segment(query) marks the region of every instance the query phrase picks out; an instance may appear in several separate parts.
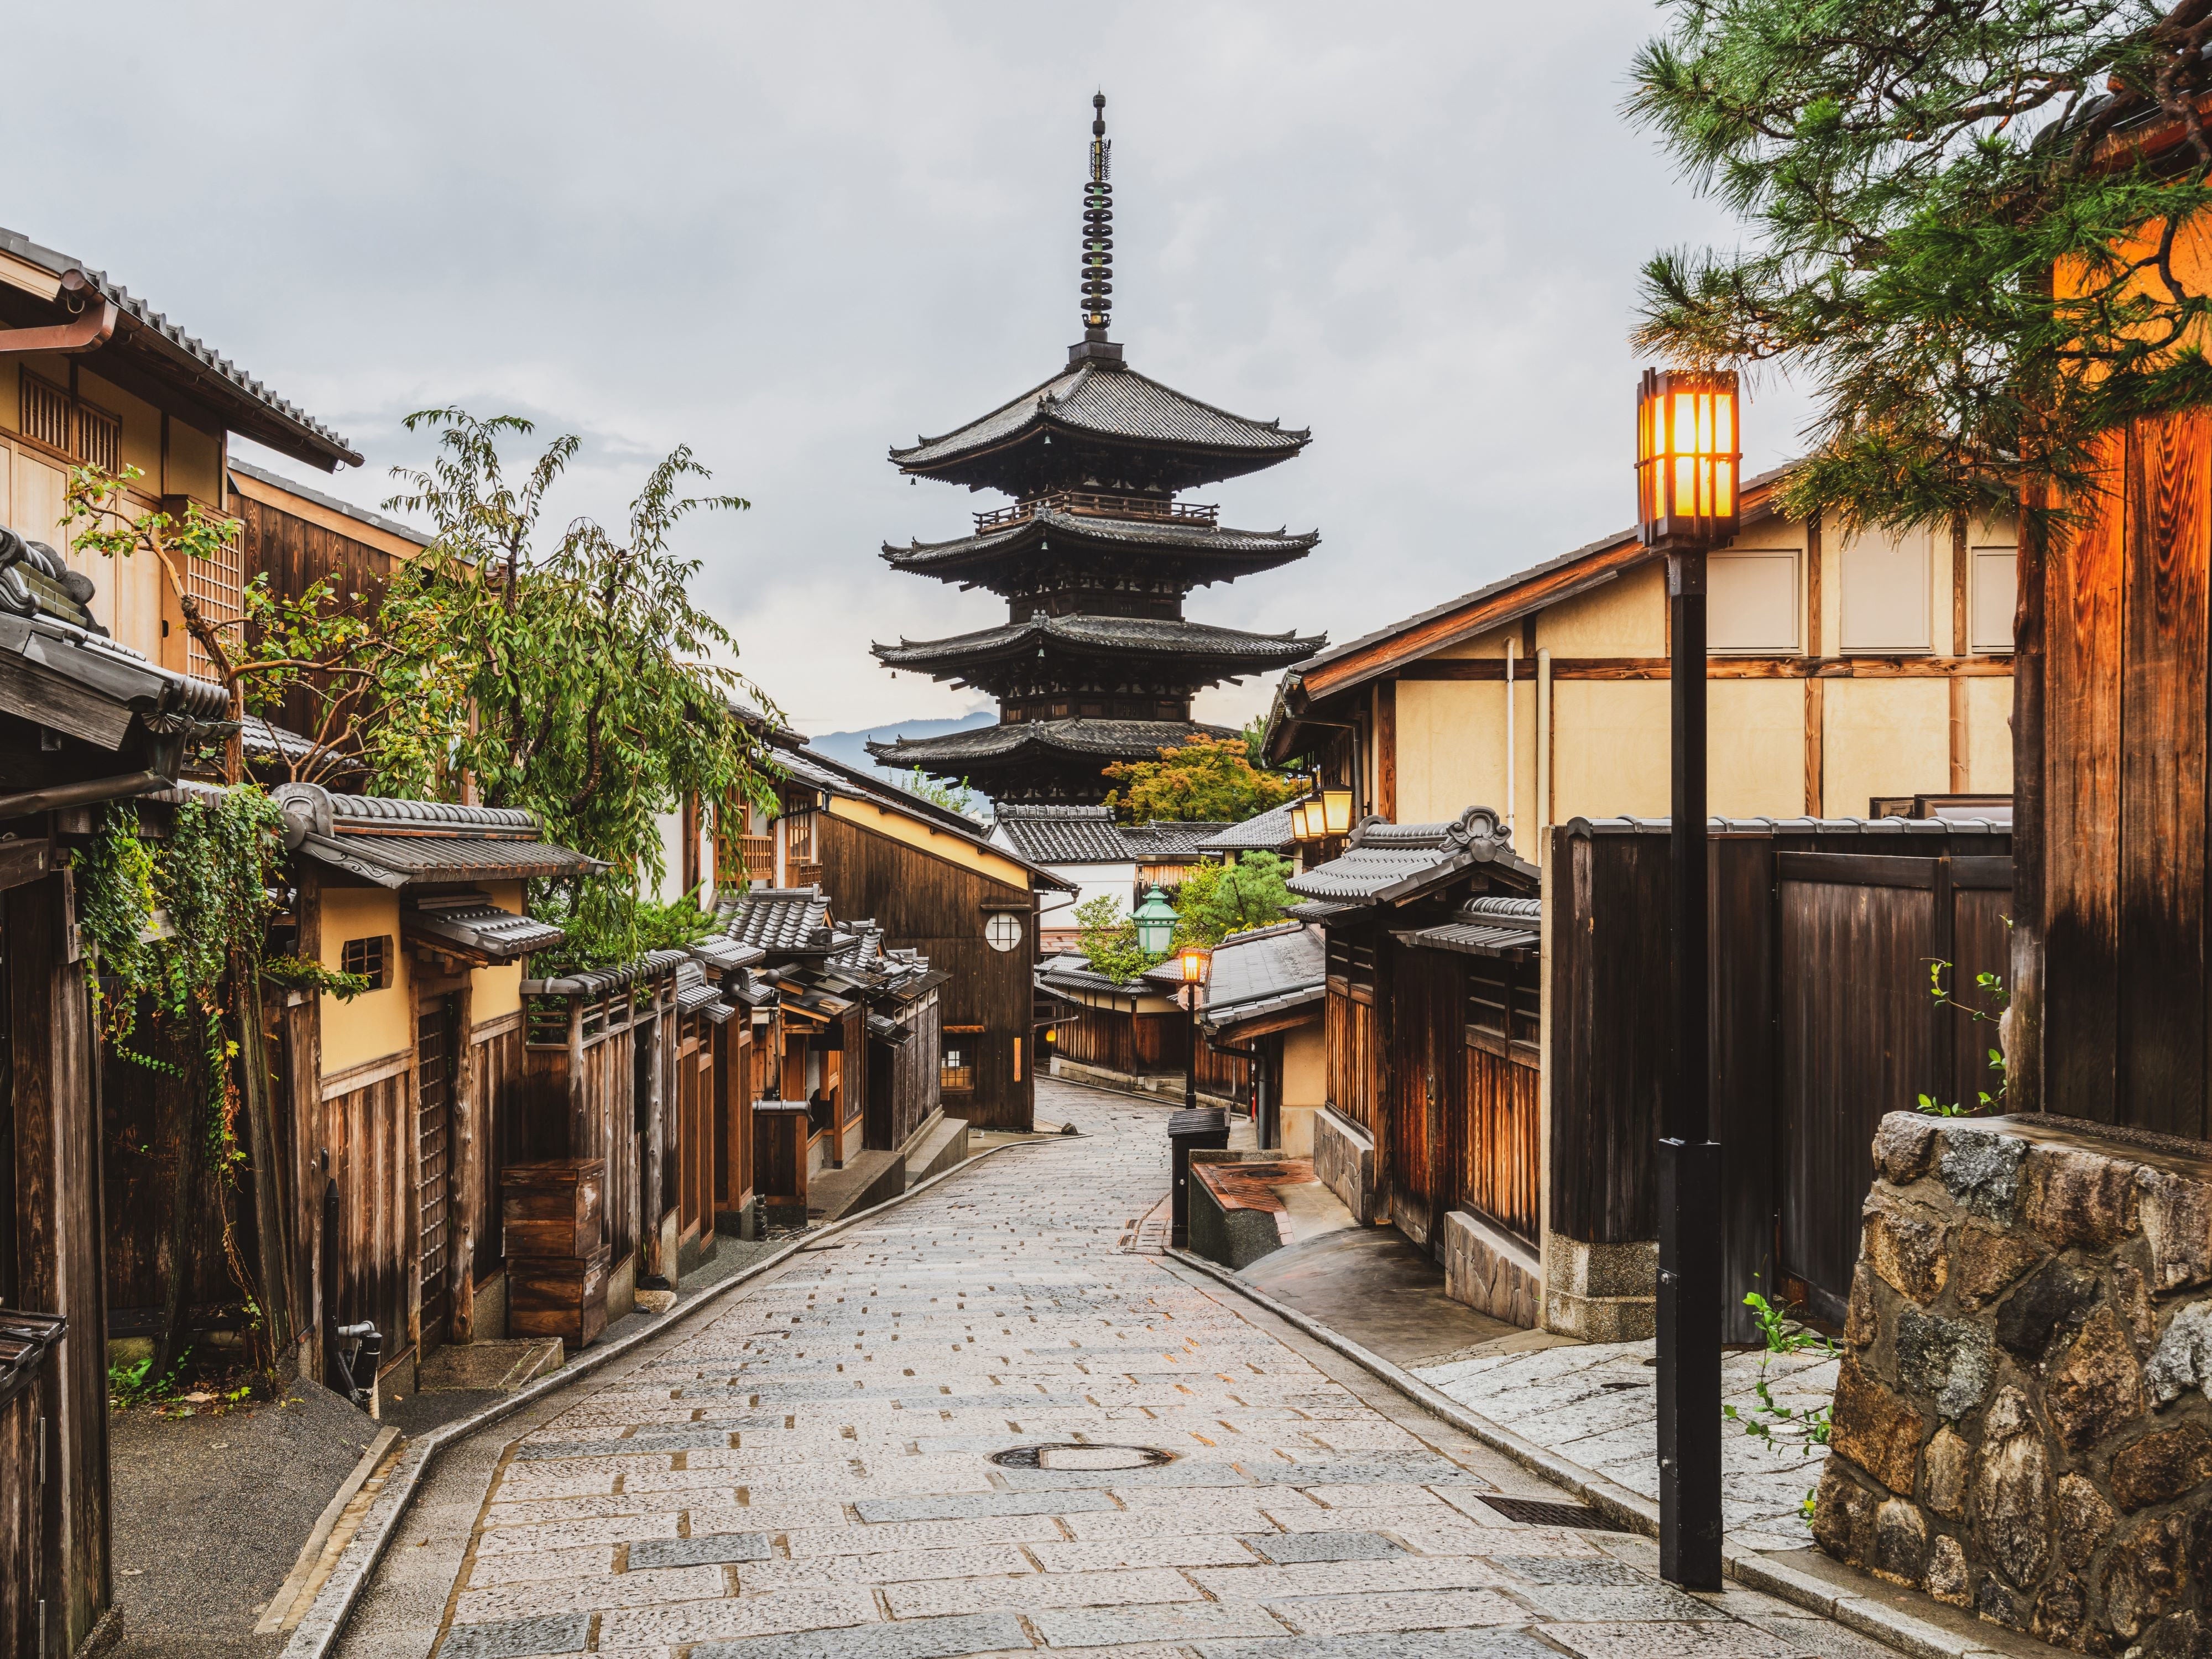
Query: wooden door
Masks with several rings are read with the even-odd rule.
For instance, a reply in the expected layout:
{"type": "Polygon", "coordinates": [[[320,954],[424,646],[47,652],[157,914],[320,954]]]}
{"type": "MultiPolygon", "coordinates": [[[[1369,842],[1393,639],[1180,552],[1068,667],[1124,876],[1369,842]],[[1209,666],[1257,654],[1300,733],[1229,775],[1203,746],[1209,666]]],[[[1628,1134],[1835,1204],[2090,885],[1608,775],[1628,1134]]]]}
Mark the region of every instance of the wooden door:
{"type": "Polygon", "coordinates": [[[677,1060],[675,1115],[678,1204],[680,1234],[696,1233],[701,1222],[700,1171],[708,1143],[700,1130],[700,1104],[705,1096],[699,1073],[699,1039],[694,1032],[679,1040],[677,1060]]]}
{"type": "Polygon", "coordinates": [[[419,1342],[422,1354],[447,1340],[451,1321],[453,1109],[459,1060],[453,999],[443,997],[418,1014],[416,1051],[417,1089],[416,1134],[417,1147],[416,1229],[420,1303],[419,1342]]]}
{"type": "Polygon", "coordinates": [[[1440,1237],[1443,1215],[1454,1200],[1451,1150],[1464,1115],[1465,1081],[1461,977],[1456,959],[1440,952],[1419,950],[1395,951],[1389,1018],[1391,1060],[1383,1130],[1388,1144],[1390,1221],[1415,1243],[1429,1247],[1440,1237]]]}

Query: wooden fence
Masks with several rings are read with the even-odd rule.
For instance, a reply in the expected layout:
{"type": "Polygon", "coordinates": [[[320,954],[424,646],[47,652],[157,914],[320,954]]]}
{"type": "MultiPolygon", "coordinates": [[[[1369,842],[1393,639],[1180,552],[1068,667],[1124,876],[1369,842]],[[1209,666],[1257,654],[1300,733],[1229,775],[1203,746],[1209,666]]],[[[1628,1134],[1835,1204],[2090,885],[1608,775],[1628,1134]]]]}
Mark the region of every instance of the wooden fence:
{"type": "MultiPolygon", "coordinates": [[[[1723,1147],[1723,1303],[1728,1340],[1750,1340],[1757,1334],[1740,1298],[1750,1289],[1792,1296],[1826,1318],[1841,1318],[1857,1250],[1859,1210],[1871,1181],[1870,1141],[1882,1114],[1913,1107],[1920,1092],[1971,1103],[1985,1078],[1989,1030],[1929,994],[1929,967],[1939,959],[1956,963],[1946,981],[1972,1002],[1977,972],[2002,972],[2010,837],[2005,828],[1969,823],[1750,820],[1716,827],[1711,848],[1712,1011],[1710,1038],[1715,1133],[1723,1147]]],[[[1664,822],[1577,820],[1555,830],[1549,960],[1551,1230],[1569,1238],[1602,1243],[1656,1237],[1656,1147],[1659,1100],[1668,1064],[1668,848],[1664,822]]]]}

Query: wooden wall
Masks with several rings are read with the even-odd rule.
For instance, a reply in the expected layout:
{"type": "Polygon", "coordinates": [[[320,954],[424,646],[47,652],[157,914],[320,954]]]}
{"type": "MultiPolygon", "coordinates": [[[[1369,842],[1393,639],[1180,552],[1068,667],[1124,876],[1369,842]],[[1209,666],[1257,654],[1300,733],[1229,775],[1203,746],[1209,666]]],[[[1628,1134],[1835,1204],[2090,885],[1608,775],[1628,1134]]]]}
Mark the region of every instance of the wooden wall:
{"type": "Polygon", "coordinates": [[[2054,1113],[2196,1138],[2212,1139],[2212,1087],[2208,1087],[2207,827],[2208,562],[2212,562],[2212,410],[2134,422],[2103,439],[2097,455],[2106,484],[2076,501],[2042,548],[2031,537],[2022,549],[2019,623],[2020,700],[2014,731],[2021,836],[2012,964],[2016,992],[2015,1067],[2022,1096],[2054,1113]]]}
{"type": "MultiPolygon", "coordinates": [[[[396,562],[387,551],[240,494],[233,494],[230,506],[242,521],[243,574],[249,582],[257,573],[266,573],[273,596],[295,600],[317,581],[329,576],[340,597],[357,594],[372,605],[383,591],[396,562]]],[[[276,722],[295,730],[312,732],[315,718],[312,701],[304,691],[295,690],[287,695],[276,722]]]]}
{"type": "MultiPolygon", "coordinates": [[[[1872,1177],[1870,1140],[1883,1113],[1911,1108],[1919,1091],[1970,1101],[1987,1074],[1975,1064],[1987,1029],[1936,1004],[1927,991],[1929,959],[1951,959],[1966,984],[2002,957],[2009,837],[1960,831],[1900,835],[1841,827],[1814,832],[1743,830],[1713,841],[1711,1056],[1714,1133],[1723,1147],[1723,1320],[1729,1341],[1755,1336],[1739,1300],[1751,1288],[1776,1288],[1839,1318],[1856,1253],[1858,1212],[1872,1177]]],[[[1585,833],[1573,826],[1555,832],[1550,939],[1550,1230],[1572,1239],[1614,1243],[1656,1237],[1656,1152],[1659,1102],[1668,1064],[1668,846],[1665,833],[1585,833]]]]}
{"type": "Polygon", "coordinates": [[[1371,930],[1331,930],[1328,945],[1324,1036],[1327,1055],[1326,1098],[1328,1103],[1372,1133],[1379,1119],[1378,1102],[1382,1072],[1376,1000],[1376,957],[1371,930]]]}
{"type": "Polygon", "coordinates": [[[7,1000],[0,1038],[7,1072],[0,1097],[0,1172],[11,1184],[0,1302],[30,1311],[61,1314],[68,1322],[45,1394],[46,1475],[40,1519],[47,1599],[60,1652],[73,1651],[110,1603],[111,1582],[102,1186],[95,1052],[84,962],[71,958],[75,921],[68,878],[53,873],[0,890],[0,990],[7,1000]]]}
{"type": "Polygon", "coordinates": [[[939,992],[942,1026],[981,1025],[983,1030],[967,1036],[976,1055],[975,1087],[969,1097],[945,1097],[945,1109],[981,1128],[1028,1129],[1033,1119],[1032,969],[1036,959],[1036,926],[1030,893],[829,813],[816,817],[816,851],[837,920],[873,919],[885,929],[887,948],[918,950],[951,976],[939,992]],[[987,903],[1020,909],[1024,929],[1024,943],[1011,951],[994,951],[983,938],[987,903]]]}
{"type": "Polygon", "coordinates": [[[1086,1006],[1057,1027],[1054,1051],[1071,1061],[1124,1073],[1133,1073],[1135,1069],[1134,1017],[1125,1011],[1086,1006]]]}

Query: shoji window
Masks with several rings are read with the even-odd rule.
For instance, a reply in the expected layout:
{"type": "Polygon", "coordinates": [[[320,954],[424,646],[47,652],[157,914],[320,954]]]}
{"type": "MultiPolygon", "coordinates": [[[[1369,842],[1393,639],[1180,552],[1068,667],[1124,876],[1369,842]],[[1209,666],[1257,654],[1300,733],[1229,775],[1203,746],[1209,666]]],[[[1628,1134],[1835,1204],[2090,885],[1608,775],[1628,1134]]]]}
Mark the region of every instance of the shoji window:
{"type": "Polygon", "coordinates": [[[1931,650],[1930,543],[1925,532],[1909,532],[1893,538],[1887,532],[1874,529],[1848,542],[1840,551],[1839,647],[1845,653],[1912,653],[1931,650]]]}
{"type": "Polygon", "coordinates": [[[1977,653],[2009,653],[2014,650],[2014,624],[2017,597],[2016,550],[2014,546],[1979,546],[1970,549],[1969,623],[1969,649],[1977,653]]]}
{"type": "Polygon", "coordinates": [[[1712,653],[1787,654],[1799,651],[1798,551],[1792,549],[1732,550],[1712,554],[1708,560],[1708,646],[1712,653]]]}

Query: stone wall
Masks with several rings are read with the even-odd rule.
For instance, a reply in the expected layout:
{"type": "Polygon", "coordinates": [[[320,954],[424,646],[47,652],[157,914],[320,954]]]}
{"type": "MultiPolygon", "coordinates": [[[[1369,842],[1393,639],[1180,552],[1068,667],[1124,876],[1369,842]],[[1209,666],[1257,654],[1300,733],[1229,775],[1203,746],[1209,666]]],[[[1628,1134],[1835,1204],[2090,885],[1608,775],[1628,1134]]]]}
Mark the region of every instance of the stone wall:
{"type": "Polygon", "coordinates": [[[2084,1653],[2182,1659],[2212,1649],[2212,1161],[2202,1146],[2051,1118],[1939,1119],[1899,1112],[1881,1125],[1834,1407],[1832,1450],[1818,1493],[1814,1534],[1830,1555],[2002,1625],[2084,1653]]]}
{"type": "Polygon", "coordinates": [[[1360,1225],[1372,1224],[1375,1219],[1373,1140],[1365,1130],[1332,1107],[1324,1107],[1312,1120],[1312,1160],[1316,1178],[1334,1193],[1360,1225]]]}
{"type": "Polygon", "coordinates": [[[1540,1324],[1542,1298],[1542,1267],[1533,1248],[1484,1218],[1454,1210],[1446,1215],[1441,1246],[1447,1296],[1513,1324],[1529,1329],[1540,1324]]]}

